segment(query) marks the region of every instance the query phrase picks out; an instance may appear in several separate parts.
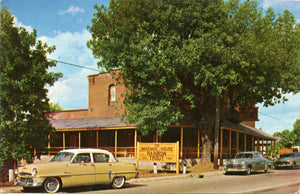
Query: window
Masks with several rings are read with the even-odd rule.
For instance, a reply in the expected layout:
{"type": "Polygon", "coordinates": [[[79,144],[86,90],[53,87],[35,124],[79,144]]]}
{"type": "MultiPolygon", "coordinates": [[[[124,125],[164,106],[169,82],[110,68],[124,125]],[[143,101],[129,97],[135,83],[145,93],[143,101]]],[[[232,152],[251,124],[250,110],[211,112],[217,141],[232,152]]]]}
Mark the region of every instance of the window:
{"type": "Polygon", "coordinates": [[[109,86],[108,95],[108,104],[110,105],[114,104],[115,101],[116,103],[116,86],[115,85],[111,85],[109,86]]]}
{"type": "Polygon", "coordinates": [[[110,161],[109,160],[109,155],[102,153],[93,153],[94,162],[97,163],[102,163],[110,161]]]}
{"type": "Polygon", "coordinates": [[[90,154],[88,153],[83,153],[76,155],[76,156],[73,161],[73,163],[82,163],[80,162],[89,163],[91,161],[90,156],[90,154]]]}

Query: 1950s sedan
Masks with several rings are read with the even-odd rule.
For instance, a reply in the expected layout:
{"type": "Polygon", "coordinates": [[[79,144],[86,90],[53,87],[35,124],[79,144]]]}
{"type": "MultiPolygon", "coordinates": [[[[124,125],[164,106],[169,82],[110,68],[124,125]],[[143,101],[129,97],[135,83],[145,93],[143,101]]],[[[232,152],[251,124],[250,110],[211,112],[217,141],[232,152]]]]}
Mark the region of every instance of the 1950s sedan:
{"type": "Polygon", "coordinates": [[[300,154],[298,153],[282,153],[279,159],[275,159],[274,164],[275,168],[277,169],[287,167],[291,167],[289,168],[295,169],[296,167],[300,167],[300,154]]]}
{"type": "Polygon", "coordinates": [[[134,164],[127,164],[118,162],[110,152],[100,149],[68,149],[59,152],[51,161],[46,163],[32,164],[27,165],[16,170],[16,174],[15,185],[21,185],[25,189],[32,187],[40,187],[45,191],[49,193],[54,193],[65,187],[100,184],[112,184],[113,188],[122,188],[124,185],[126,180],[137,177],[137,171],[134,164]]]}
{"type": "Polygon", "coordinates": [[[273,162],[264,157],[262,153],[261,152],[253,151],[253,152],[248,151],[246,152],[241,152],[237,153],[234,159],[224,160],[223,165],[223,169],[226,175],[232,172],[244,172],[248,175],[255,171],[262,171],[267,172],[273,166],[273,162]]]}

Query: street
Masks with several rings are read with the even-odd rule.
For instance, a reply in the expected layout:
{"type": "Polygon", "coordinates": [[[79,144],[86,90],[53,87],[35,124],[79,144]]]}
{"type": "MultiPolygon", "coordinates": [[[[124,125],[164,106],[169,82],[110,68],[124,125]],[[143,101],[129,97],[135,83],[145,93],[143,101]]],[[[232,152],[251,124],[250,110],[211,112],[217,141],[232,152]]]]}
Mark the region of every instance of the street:
{"type": "Polygon", "coordinates": [[[292,170],[271,170],[267,173],[256,173],[249,176],[234,174],[236,175],[228,175],[218,174],[201,178],[199,176],[187,177],[172,179],[159,180],[155,181],[130,183],[126,184],[124,189],[119,190],[111,189],[109,186],[101,186],[91,189],[86,188],[74,189],[76,188],[62,190],[62,192],[99,193],[175,193],[281,193],[290,194],[300,193],[300,169],[292,170]]]}
{"type": "MultiPolygon", "coordinates": [[[[229,175],[225,175],[219,172],[207,173],[203,173],[202,176],[197,175],[189,176],[189,175],[178,178],[166,177],[158,179],[141,179],[131,180],[126,183],[125,187],[121,189],[113,189],[108,185],[81,187],[62,189],[59,193],[252,193],[259,193],[264,194],[271,193],[300,194],[300,169],[292,170],[285,169],[287,170],[271,170],[267,173],[256,173],[249,176],[239,174],[229,175]]],[[[11,192],[18,193],[22,192],[21,187],[17,187],[13,190],[1,191],[2,192],[11,192]]]]}

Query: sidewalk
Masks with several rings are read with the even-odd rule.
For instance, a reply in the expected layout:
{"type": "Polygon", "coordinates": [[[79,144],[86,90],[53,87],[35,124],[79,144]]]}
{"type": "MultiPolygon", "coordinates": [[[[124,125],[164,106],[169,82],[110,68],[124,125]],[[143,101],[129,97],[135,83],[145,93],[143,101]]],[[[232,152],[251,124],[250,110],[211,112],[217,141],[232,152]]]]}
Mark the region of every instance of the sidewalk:
{"type": "MultiPolygon", "coordinates": [[[[167,176],[154,177],[144,178],[139,178],[133,179],[126,181],[126,182],[130,184],[147,183],[154,181],[166,180],[170,179],[181,178],[189,177],[200,178],[205,178],[213,176],[217,176],[223,174],[223,171],[209,171],[211,172],[196,173],[192,173],[182,174],[167,176]]],[[[0,186],[0,193],[22,193],[22,191],[21,191],[23,188],[19,186],[7,185],[3,186],[0,186]]]]}

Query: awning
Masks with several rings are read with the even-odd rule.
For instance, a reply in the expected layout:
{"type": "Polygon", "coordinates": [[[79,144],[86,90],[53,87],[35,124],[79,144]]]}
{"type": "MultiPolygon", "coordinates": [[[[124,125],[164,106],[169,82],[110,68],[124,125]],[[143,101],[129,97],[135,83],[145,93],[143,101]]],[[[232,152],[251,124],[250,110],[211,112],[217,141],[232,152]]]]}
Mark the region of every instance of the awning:
{"type": "Polygon", "coordinates": [[[65,129],[87,129],[94,128],[98,129],[103,128],[123,128],[134,127],[137,125],[133,124],[129,124],[124,121],[123,121],[121,116],[115,116],[111,117],[94,117],[86,118],[72,119],[68,119],[50,120],[50,122],[55,129],[58,131],[65,129]]]}
{"type": "Polygon", "coordinates": [[[266,133],[261,130],[239,123],[233,123],[229,121],[225,121],[221,123],[220,128],[223,129],[236,130],[248,134],[265,138],[267,139],[276,140],[276,138],[266,133]]]}

